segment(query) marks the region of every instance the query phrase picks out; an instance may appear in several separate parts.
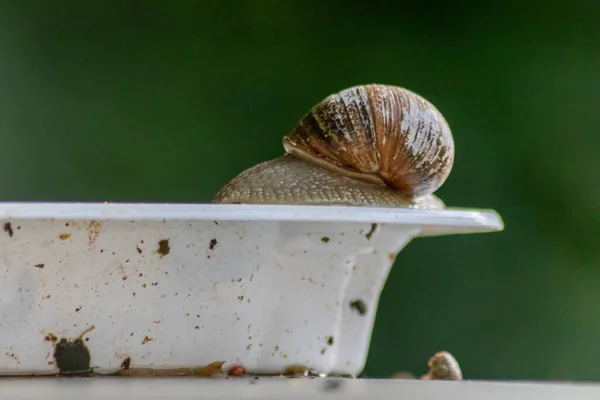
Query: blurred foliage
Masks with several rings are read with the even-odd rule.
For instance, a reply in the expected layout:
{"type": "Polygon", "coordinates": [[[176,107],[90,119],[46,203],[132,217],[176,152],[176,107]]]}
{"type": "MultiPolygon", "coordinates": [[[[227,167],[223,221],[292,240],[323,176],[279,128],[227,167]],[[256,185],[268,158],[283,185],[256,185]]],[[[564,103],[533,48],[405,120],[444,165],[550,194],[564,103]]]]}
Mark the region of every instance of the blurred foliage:
{"type": "Polygon", "coordinates": [[[352,85],[374,82],[403,85],[432,101],[446,115],[455,136],[457,151],[454,172],[438,193],[451,206],[496,208],[505,220],[507,230],[497,234],[417,239],[399,257],[382,296],[365,376],[389,376],[400,369],[424,374],[428,357],[439,349],[453,352],[468,378],[600,380],[596,360],[600,354],[600,247],[599,154],[600,146],[600,3],[596,0],[507,2],[209,1],[37,1],[1,2],[0,17],[0,198],[5,201],[52,201],[205,202],[230,179],[245,168],[282,154],[281,138],[311,106],[326,95],[352,85]]]}

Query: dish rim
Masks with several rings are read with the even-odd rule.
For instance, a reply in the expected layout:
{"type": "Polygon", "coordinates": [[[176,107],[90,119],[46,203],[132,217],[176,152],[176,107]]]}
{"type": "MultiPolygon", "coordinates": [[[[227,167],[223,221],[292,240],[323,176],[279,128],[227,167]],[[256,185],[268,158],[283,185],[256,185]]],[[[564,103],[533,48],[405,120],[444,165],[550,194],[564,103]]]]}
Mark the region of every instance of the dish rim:
{"type": "Polygon", "coordinates": [[[487,209],[450,207],[443,209],[398,208],[325,205],[220,204],[204,203],[126,203],[122,202],[110,203],[78,202],[0,202],[0,220],[22,219],[35,220],[49,219],[92,220],[105,221],[109,220],[148,221],[168,220],[173,221],[197,221],[201,220],[220,221],[285,222],[352,223],[370,223],[416,225],[463,230],[471,232],[487,232],[502,231],[504,227],[503,220],[495,210],[487,209]]]}

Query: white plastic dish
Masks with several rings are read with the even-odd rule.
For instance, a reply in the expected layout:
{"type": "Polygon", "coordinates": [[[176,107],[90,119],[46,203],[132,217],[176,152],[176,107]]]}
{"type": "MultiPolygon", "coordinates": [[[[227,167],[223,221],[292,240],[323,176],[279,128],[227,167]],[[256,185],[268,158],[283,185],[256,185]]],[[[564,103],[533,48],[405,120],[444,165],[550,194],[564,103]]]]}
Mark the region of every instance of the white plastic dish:
{"type": "Polygon", "coordinates": [[[397,254],[414,238],[423,236],[502,231],[503,223],[495,212],[487,210],[429,210],[332,206],[177,204],[74,204],[0,203],[0,277],[0,345],[0,375],[40,375],[88,373],[112,374],[120,370],[124,362],[132,368],[193,368],[221,361],[225,369],[237,363],[253,374],[282,374],[291,366],[300,366],[320,374],[357,376],[364,367],[380,293],[397,254]]]}

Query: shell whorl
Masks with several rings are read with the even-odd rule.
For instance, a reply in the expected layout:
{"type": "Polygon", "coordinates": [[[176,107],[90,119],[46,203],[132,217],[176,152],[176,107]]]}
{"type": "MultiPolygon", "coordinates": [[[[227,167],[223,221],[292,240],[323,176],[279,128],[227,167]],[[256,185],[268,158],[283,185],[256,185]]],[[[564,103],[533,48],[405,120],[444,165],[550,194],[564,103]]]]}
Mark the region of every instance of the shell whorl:
{"type": "Polygon", "coordinates": [[[406,197],[413,198],[433,193],[444,183],[451,171],[454,159],[454,142],[449,126],[441,113],[428,101],[413,92],[394,86],[373,84],[349,88],[327,97],[305,114],[290,135],[282,140],[287,153],[331,170],[356,178],[389,186],[406,197]]]}

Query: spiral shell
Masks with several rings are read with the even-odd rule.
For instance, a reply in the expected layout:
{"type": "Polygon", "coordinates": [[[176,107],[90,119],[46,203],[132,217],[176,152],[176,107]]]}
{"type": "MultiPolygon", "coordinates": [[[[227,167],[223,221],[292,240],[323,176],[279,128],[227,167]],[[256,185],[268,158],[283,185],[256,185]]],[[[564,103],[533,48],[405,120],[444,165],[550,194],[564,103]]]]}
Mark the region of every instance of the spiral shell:
{"type": "Polygon", "coordinates": [[[406,89],[393,86],[373,84],[348,88],[325,98],[304,116],[289,136],[282,140],[287,153],[326,169],[354,178],[389,186],[408,198],[423,196],[433,193],[444,183],[451,171],[454,159],[454,142],[449,126],[440,112],[424,98],[406,89]]]}

